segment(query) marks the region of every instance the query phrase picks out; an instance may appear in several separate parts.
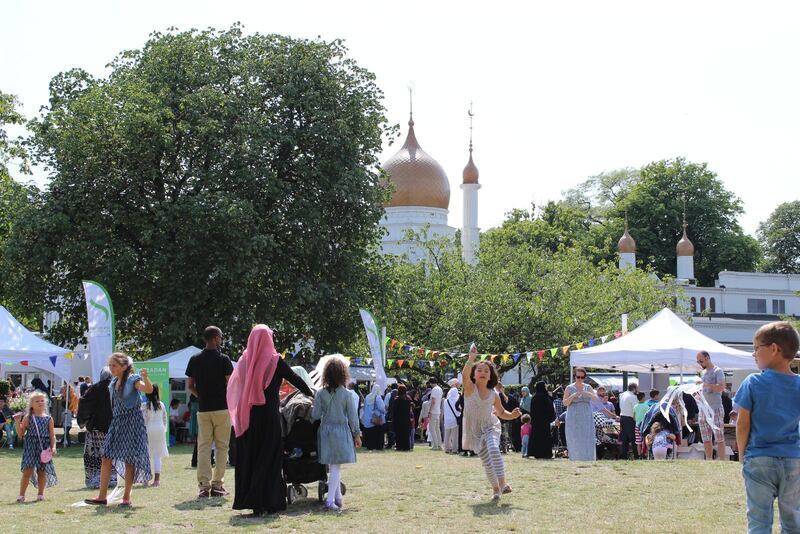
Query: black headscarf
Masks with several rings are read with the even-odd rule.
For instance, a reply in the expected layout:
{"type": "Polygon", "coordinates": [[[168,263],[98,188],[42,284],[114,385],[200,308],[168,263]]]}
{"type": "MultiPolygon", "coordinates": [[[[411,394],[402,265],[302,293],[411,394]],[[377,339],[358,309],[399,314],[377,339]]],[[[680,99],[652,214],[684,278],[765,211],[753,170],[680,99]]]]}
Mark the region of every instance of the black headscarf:
{"type": "Polygon", "coordinates": [[[48,393],[48,388],[39,377],[35,377],[31,382],[31,386],[36,389],[42,392],[47,393],[48,393]]]}
{"type": "Polygon", "coordinates": [[[531,403],[532,418],[542,423],[546,422],[548,424],[555,419],[555,413],[552,399],[546,389],[545,383],[542,381],[538,381],[535,386],[535,391],[531,403]]]}

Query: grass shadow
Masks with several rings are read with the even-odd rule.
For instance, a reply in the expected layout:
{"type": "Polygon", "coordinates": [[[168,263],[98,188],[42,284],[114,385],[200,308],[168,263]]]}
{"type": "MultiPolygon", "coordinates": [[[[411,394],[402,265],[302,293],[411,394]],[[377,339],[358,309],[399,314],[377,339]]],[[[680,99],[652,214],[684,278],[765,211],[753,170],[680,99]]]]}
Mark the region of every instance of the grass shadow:
{"type": "Polygon", "coordinates": [[[181,511],[185,511],[202,510],[208,508],[216,508],[223,507],[227,500],[223,497],[209,497],[211,498],[194,499],[188,500],[174,505],[174,508],[181,511]]]}
{"type": "Polygon", "coordinates": [[[511,513],[515,510],[515,506],[513,504],[506,502],[497,502],[492,501],[488,502],[483,502],[470,505],[473,510],[473,515],[478,517],[485,516],[503,515],[511,513]]]}

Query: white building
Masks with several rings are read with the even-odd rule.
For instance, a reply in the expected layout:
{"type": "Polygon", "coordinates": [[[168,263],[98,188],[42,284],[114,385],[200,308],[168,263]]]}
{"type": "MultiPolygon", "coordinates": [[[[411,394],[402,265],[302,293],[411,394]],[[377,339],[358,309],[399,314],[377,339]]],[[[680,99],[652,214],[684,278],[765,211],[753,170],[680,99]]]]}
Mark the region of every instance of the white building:
{"type": "MultiPolygon", "coordinates": [[[[385,215],[380,224],[388,231],[382,240],[381,249],[383,254],[404,255],[412,262],[419,261],[425,254],[412,239],[408,239],[409,232],[425,236],[429,239],[442,237],[453,239],[457,230],[448,225],[450,194],[449,180],[442,166],[422,149],[416,139],[413,117],[409,121],[408,133],[402,148],[382,165],[394,189],[391,199],[385,206],[385,215]]],[[[472,159],[472,144],[470,140],[470,154],[469,161],[463,172],[464,208],[464,222],[461,239],[463,259],[471,263],[475,261],[479,240],[479,229],[477,225],[478,203],[477,192],[480,187],[478,183],[478,171],[472,159]]]]}

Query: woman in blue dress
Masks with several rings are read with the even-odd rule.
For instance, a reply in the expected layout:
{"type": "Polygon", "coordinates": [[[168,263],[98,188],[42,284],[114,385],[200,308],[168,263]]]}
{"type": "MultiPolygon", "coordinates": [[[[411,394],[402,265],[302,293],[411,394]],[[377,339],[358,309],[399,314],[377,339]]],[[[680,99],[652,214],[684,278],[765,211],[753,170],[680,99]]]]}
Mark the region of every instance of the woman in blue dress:
{"type": "Polygon", "coordinates": [[[596,461],[595,434],[595,427],[590,402],[598,399],[592,387],[584,383],[587,375],[585,369],[579,367],[574,370],[576,381],[565,388],[563,400],[564,404],[567,408],[566,413],[566,436],[569,459],[573,461],[596,461]]]}
{"type": "Polygon", "coordinates": [[[327,510],[340,511],[343,505],[341,487],[341,464],[356,462],[356,448],[361,446],[360,428],[357,410],[347,386],[350,380],[347,364],[342,358],[332,358],[325,366],[322,377],[322,387],[315,396],[312,412],[312,419],[321,421],[318,433],[318,462],[329,466],[328,491],[325,506],[327,510]]]}
{"type": "Polygon", "coordinates": [[[112,467],[126,481],[121,506],[131,506],[130,497],[132,486],[135,482],[144,484],[150,480],[151,474],[147,435],[144,419],[140,407],[139,392],[152,393],[153,388],[146,369],[142,369],[140,374],[135,374],[132,359],[123,353],[113,353],[107,362],[113,378],[109,386],[112,408],[112,419],[101,454],[102,458],[100,487],[98,497],[94,499],[85,499],[86,504],[99,505],[107,505],[107,493],[112,467]]]}

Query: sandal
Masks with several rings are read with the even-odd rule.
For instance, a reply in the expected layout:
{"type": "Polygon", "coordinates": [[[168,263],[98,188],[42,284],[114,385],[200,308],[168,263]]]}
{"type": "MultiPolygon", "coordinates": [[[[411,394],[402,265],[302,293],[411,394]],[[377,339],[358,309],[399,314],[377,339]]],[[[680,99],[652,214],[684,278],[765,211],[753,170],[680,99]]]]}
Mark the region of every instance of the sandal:
{"type": "Polygon", "coordinates": [[[503,494],[507,494],[512,493],[513,490],[510,485],[507,485],[503,488],[502,492],[503,494]]]}
{"type": "Polygon", "coordinates": [[[45,499],[44,495],[37,495],[37,501],[40,502],[44,501],[45,499]]]}
{"type": "Polygon", "coordinates": [[[103,506],[107,505],[107,500],[105,499],[101,499],[98,498],[94,499],[85,499],[84,502],[89,505],[92,505],[103,506]]]}
{"type": "Polygon", "coordinates": [[[131,501],[129,500],[122,500],[119,504],[118,506],[121,507],[131,507],[132,505],[131,501]]]}
{"type": "Polygon", "coordinates": [[[493,502],[499,502],[501,498],[501,493],[494,493],[492,499],[493,502]]]}
{"type": "Polygon", "coordinates": [[[25,502],[25,496],[21,495],[17,497],[16,502],[16,503],[21,504],[25,502]]]}

